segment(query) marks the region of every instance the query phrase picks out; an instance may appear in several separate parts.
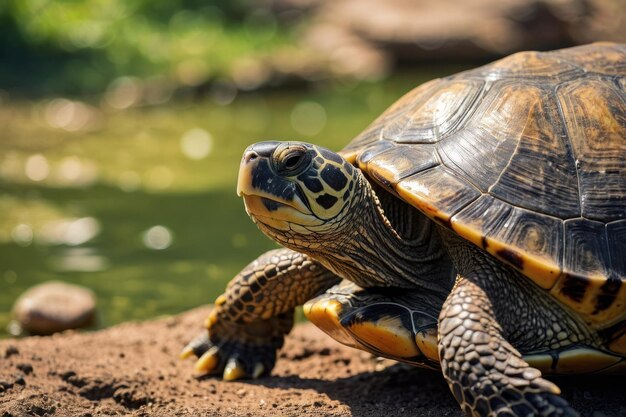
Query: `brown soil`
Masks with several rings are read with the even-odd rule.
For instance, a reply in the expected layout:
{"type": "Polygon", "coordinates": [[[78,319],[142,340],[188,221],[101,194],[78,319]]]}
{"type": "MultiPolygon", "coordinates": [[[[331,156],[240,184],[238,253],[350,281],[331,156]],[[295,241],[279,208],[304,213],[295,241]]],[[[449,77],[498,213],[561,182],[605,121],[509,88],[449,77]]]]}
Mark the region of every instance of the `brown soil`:
{"type": "MultiPolygon", "coordinates": [[[[184,343],[196,335],[208,309],[200,308],[178,316],[141,323],[128,323],[97,332],[85,333],[70,332],[53,336],[0,341],[0,416],[91,416],[114,415],[151,416],[203,415],[208,416],[289,416],[312,415],[335,416],[461,416],[457,406],[438,372],[410,368],[339,345],[309,324],[299,325],[289,337],[272,376],[255,381],[225,382],[215,378],[197,380],[191,377],[191,362],[178,361],[177,355],[184,343]]],[[[623,377],[586,377],[557,381],[569,401],[586,416],[626,416],[626,391],[623,377]]]]}

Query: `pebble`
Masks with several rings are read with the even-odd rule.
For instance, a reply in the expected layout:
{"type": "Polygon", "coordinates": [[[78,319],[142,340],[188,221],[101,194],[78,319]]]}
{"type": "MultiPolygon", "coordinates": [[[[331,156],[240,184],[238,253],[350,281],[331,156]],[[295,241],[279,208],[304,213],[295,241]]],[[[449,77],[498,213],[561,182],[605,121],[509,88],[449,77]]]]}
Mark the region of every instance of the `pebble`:
{"type": "Polygon", "coordinates": [[[33,368],[32,365],[24,363],[22,364],[18,364],[16,367],[26,375],[28,375],[33,372],[33,368]]]}
{"type": "Polygon", "coordinates": [[[51,281],[32,287],[23,293],[16,301],[13,308],[13,315],[23,331],[35,335],[47,335],[57,332],[85,327],[93,323],[95,316],[96,301],[94,293],[87,288],[57,281],[51,281]]]}
{"type": "Polygon", "coordinates": [[[11,345],[7,347],[5,353],[5,358],[9,358],[10,356],[17,355],[19,354],[19,350],[14,346],[11,345]]]}

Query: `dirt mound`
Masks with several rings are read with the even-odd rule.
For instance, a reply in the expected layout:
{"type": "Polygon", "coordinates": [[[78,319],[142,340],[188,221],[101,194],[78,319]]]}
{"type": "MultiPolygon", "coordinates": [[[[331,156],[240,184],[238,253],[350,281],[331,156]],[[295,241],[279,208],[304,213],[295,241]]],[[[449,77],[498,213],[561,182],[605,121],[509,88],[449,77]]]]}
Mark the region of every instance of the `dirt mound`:
{"type": "MultiPolygon", "coordinates": [[[[176,316],[140,323],[128,323],[93,333],[66,333],[52,336],[0,341],[0,416],[90,416],[113,415],[152,416],[208,415],[213,416],[289,416],[312,415],[335,416],[378,416],[401,415],[426,416],[462,416],[441,375],[436,372],[408,367],[339,345],[310,324],[299,325],[288,338],[272,376],[255,381],[226,382],[213,378],[198,380],[191,377],[192,362],[178,361],[177,355],[184,343],[196,335],[208,309],[201,308],[176,316]]],[[[564,396],[586,416],[626,416],[626,392],[623,387],[623,377],[605,377],[598,378],[588,377],[556,381],[564,391],[564,396]]]]}

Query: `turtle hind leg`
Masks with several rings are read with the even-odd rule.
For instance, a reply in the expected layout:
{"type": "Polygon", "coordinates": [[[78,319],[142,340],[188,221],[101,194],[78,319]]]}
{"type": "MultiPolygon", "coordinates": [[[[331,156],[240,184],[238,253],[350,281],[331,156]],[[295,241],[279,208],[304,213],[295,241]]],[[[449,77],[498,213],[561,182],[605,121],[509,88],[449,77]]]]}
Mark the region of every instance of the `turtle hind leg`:
{"type": "Polygon", "coordinates": [[[437,317],[440,306],[433,297],[422,291],[402,289],[362,288],[351,282],[345,280],[304,305],[304,312],[308,319],[340,343],[366,351],[376,355],[431,369],[439,369],[437,353],[437,317]]]}
{"type": "Polygon", "coordinates": [[[458,277],[457,283],[444,304],[439,319],[439,352],[443,373],[455,397],[467,415],[480,417],[529,416],[553,417],[560,416],[573,417],[578,415],[560,395],[560,390],[556,385],[542,378],[539,370],[531,367],[522,359],[521,354],[502,336],[502,328],[496,319],[491,301],[483,289],[475,283],[480,278],[470,275],[466,278],[458,277]]]}

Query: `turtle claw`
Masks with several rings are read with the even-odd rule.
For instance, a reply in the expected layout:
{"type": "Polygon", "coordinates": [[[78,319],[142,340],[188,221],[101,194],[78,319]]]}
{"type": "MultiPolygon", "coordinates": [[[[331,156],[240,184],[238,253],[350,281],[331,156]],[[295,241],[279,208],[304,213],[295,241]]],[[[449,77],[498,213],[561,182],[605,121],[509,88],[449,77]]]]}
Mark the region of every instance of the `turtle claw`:
{"type": "Polygon", "coordinates": [[[256,379],[271,372],[276,362],[277,350],[283,345],[284,335],[290,330],[293,320],[293,313],[286,313],[267,320],[260,320],[247,323],[239,323],[220,316],[220,309],[215,309],[208,317],[208,329],[190,342],[181,352],[179,358],[184,359],[194,356],[198,358],[194,365],[194,377],[201,377],[207,375],[221,375],[225,381],[231,381],[246,378],[256,379]]]}
{"type": "Polygon", "coordinates": [[[194,365],[194,374],[197,376],[203,376],[209,374],[213,372],[217,366],[219,361],[218,358],[218,349],[215,345],[213,347],[201,355],[194,365]]]}
{"type": "Polygon", "coordinates": [[[223,380],[232,381],[247,378],[257,379],[272,369],[275,362],[277,348],[269,340],[267,344],[257,345],[246,344],[235,339],[234,335],[219,338],[215,337],[212,341],[207,333],[191,341],[179,354],[180,359],[186,359],[193,356],[198,358],[194,364],[193,369],[193,377],[202,377],[208,375],[222,375],[223,380]]]}
{"type": "Polygon", "coordinates": [[[254,379],[258,379],[264,373],[265,369],[265,368],[262,363],[258,362],[254,367],[252,373],[252,378],[254,379]]]}
{"type": "Polygon", "coordinates": [[[223,379],[226,381],[233,381],[242,378],[246,376],[246,372],[244,368],[240,362],[236,358],[232,358],[228,360],[223,373],[223,379]]]}
{"type": "Polygon", "coordinates": [[[194,356],[194,352],[193,348],[188,345],[183,349],[179,355],[179,359],[184,360],[190,357],[194,356]]]}

